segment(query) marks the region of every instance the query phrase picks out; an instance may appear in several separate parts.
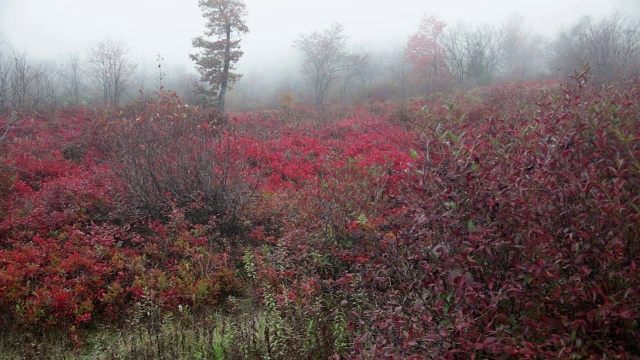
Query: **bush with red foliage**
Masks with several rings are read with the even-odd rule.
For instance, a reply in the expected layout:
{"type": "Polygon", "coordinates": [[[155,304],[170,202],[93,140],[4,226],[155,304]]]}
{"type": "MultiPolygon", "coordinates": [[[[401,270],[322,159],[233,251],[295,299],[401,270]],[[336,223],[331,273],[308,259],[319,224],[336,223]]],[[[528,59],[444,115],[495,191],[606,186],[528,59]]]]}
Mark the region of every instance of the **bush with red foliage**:
{"type": "Polygon", "coordinates": [[[558,90],[538,91],[536,103],[519,103],[515,97],[508,103],[481,103],[482,119],[472,121],[460,114],[446,122],[426,120],[419,165],[413,171],[415,180],[406,182],[407,188],[400,197],[405,209],[398,215],[385,219],[385,225],[368,231],[367,262],[357,267],[355,283],[349,281],[346,293],[359,289],[368,305],[355,311],[353,357],[516,358],[590,358],[594,357],[635,358],[640,352],[640,271],[638,267],[640,252],[640,153],[638,113],[640,83],[637,79],[605,89],[585,86],[585,74],[578,75],[574,84],[567,84],[558,90]]]}
{"type": "Polygon", "coordinates": [[[149,302],[168,312],[184,304],[196,309],[213,306],[229,294],[254,295],[275,300],[283,320],[302,325],[300,314],[325,312],[311,328],[298,329],[302,334],[320,328],[334,332],[321,343],[334,343],[336,352],[349,358],[635,358],[640,352],[640,269],[640,152],[640,81],[634,79],[605,88],[589,86],[583,73],[569,83],[498,85],[466,93],[441,94],[399,109],[391,105],[313,110],[300,108],[293,119],[271,119],[263,114],[234,114],[228,119],[186,107],[172,94],[159,93],[154,101],[141,101],[122,111],[66,116],[55,122],[35,118],[10,131],[2,145],[5,175],[0,186],[0,325],[41,326],[76,329],[96,321],[121,321],[139,302],[149,302]]]}
{"type": "MultiPolygon", "coordinates": [[[[282,298],[300,293],[300,284],[313,280],[315,291],[305,295],[327,303],[328,318],[345,317],[349,322],[348,358],[629,358],[636,358],[640,352],[640,282],[638,233],[640,221],[640,133],[637,120],[640,81],[634,79],[605,89],[587,86],[584,73],[569,83],[493,87],[454,98],[436,98],[415,106],[410,124],[420,131],[421,139],[381,121],[382,128],[361,119],[330,124],[325,123],[320,140],[346,139],[334,148],[343,158],[330,151],[318,151],[326,163],[297,187],[286,189],[287,197],[278,196],[286,187],[274,183],[260,213],[280,213],[279,232],[270,237],[262,226],[254,237],[279,246],[271,248],[270,260],[257,253],[258,277],[282,298]],[[377,160],[360,168],[383,144],[395,144],[389,159],[400,160],[395,164],[377,160]],[[369,147],[367,140],[379,136],[386,140],[369,147]],[[370,172],[371,165],[384,168],[383,172],[370,172]],[[376,182],[385,186],[374,192],[376,182]]],[[[290,145],[298,161],[305,158],[304,146],[290,145]]],[[[316,149],[320,143],[316,134],[303,144],[316,149]]],[[[285,309],[293,304],[282,302],[285,309]]]]}
{"type": "MultiPolygon", "coordinates": [[[[32,118],[9,130],[2,144],[4,182],[0,220],[0,324],[3,329],[40,331],[52,328],[67,329],[76,340],[79,331],[93,321],[124,321],[136,302],[150,301],[161,309],[170,310],[182,305],[197,309],[217,303],[221,297],[238,292],[239,284],[233,264],[216,239],[220,231],[211,217],[207,216],[203,224],[195,224],[188,219],[203,206],[201,197],[187,203],[179,203],[175,197],[167,196],[161,223],[138,217],[125,209],[139,206],[131,201],[130,185],[114,170],[123,160],[114,158],[123,151],[113,141],[113,135],[123,132],[121,114],[109,114],[115,118],[106,119],[94,114],[72,112],[59,119],[32,118]]],[[[201,163],[189,158],[191,168],[201,163]]],[[[169,131],[172,124],[164,123],[169,131]]]]}
{"type": "Polygon", "coordinates": [[[126,194],[128,203],[138,216],[148,216],[153,219],[165,219],[174,203],[185,210],[191,222],[206,224],[215,216],[221,230],[233,232],[238,225],[241,209],[251,200],[256,184],[247,173],[245,164],[238,152],[240,146],[238,138],[221,127],[227,119],[221,114],[202,114],[198,109],[184,106],[174,94],[159,93],[159,100],[132,105],[135,111],[130,118],[124,118],[122,125],[111,127],[110,140],[114,145],[114,170],[127,189],[126,194]]]}

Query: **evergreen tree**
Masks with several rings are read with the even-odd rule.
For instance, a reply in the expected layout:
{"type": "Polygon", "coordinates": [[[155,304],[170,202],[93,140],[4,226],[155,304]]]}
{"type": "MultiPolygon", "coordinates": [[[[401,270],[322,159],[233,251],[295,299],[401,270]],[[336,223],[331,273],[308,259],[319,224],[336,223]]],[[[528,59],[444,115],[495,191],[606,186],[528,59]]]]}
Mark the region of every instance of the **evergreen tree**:
{"type": "Polygon", "coordinates": [[[241,75],[230,72],[235,69],[235,63],[239,60],[243,53],[240,49],[240,40],[239,35],[247,33],[248,29],[245,22],[246,13],[246,6],[242,0],[200,0],[199,5],[205,18],[207,19],[205,35],[192,39],[193,47],[201,49],[200,53],[189,55],[196,64],[196,68],[201,76],[201,80],[209,84],[210,88],[204,92],[214,98],[217,94],[217,108],[224,113],[225,99],[227,89],[240,79],[241,75]]]}

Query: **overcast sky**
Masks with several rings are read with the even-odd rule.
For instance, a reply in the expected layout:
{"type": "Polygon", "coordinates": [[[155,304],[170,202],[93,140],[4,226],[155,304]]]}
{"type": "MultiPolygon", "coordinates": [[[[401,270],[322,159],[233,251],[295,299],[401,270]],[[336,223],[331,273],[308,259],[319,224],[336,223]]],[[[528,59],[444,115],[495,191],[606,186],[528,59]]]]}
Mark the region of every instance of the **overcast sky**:
{"type": "MultiPolygon", "coordinates": [[[[342,23],[352,42],[362,46],[398,48],[412,31],[416,31],[422,13],[434,13],[450,25],[460,21],[476,23],[501,23],[511,13],[520,13],[535,32],[551,37],[561,24],[567,25],[582,15],[588,14],[597,17],[617,9],[632,16],[640,16],[640,0],[400,0],[386,1],[364,0],[245,0],[249,14],[247,20],[250,31],[243,40],[244,56],[239,67],[248,72],[258,64],[269,65],[295,55],[292,44],[299,34],[324,29],[334,22],[342,23]]],[[[191,39],[203,33],[203,21],[196,0],[0,0],[0,34],[16,48],[24,49],[30,57],[55,57],[70,51],[82,51],[107,36],[124,40],[130,47],[135,58],[139,61],[153,63],[160,52],[167,62],[182,62],[191,67],[188,55],[192,50],[191,39]]]]}

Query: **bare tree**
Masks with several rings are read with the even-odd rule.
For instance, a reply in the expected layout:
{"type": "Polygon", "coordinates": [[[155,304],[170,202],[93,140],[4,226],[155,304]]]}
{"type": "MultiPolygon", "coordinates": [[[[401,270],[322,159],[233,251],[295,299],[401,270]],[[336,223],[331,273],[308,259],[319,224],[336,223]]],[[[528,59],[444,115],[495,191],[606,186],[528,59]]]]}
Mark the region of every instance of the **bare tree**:
{"type": "Polygon", "coordinates": [[[603,80],[613,80],[627,76],[630,72],[639,70],[637,68],[640,63],[640,21],[633,21],[617,12],[612,15],[603,19],[590,28],[589,37],[591,41],[588,43],[587,52],[590,63],[595,72],[601,76],[603,80]]]}
{"type": "Polygon", "coordinates": [[[324,104],[325,97],[331,85],[338,79],[345,79],[356,76],[357,72],[354,71],[364,60],[362,55],[349,53],[346,48],[346,37],[343,33],[343,25],[335,23],[322,33],[316,32],[306,35],[300,35],[298,39],[294,42],[294,47],[303,52],[302,75],[310,82],[313,87],[316,107],[324,104]]]}
{"type": "Polygon", "coordinates": [[[381,54],[377,53],[370,53],[366,55],[366,62],[362,66],[356,80],[362,88],[367,88],[373,86],[379,79],[383,70],[384,62],[384,58],[381,54]]]}
{"type": "Polygon", "coordinates": [[[2,51],[3,49],[1,42],[0,45],[0,116],[1,116],[7,113],[9,109],[10,95],[10,76],[12,72],[13,64],[9,57],[2,51]]]}
{"type": "Polygon", "coordinates": [[[468,55],[464,40],[465,36],[469,31],[468,27],[461,23],[459,23],[453,27],[447,28],[441,38],[442,43],[445,48],[444,61],[445,67],[453,79],[455,79],[460,84],[465,81],[467,74],[468,55]]]}
{"type": "Polygon", "coordinates": [[[76,105],[80,105],[80,94],[82,86],[82,79],[81,58],[79,54],[75,52],[68,52],[66,55],[66,63],[63,64],[63,68],[61,72],[61,82],[66,96],[70,99],[72,104],[76,105]]]}
{"type": "Polygon", "coordinates": [[[156,80],[157,78],[155,70],[161,70],[161,63],[156,64],[158,65],[153,65],[149,62],[140,62],[137,67],[136,70],[132,76],[131,82],[132,88],[136,90],[140,96],[147,97],[151,95],[155,91],[161,90],[161,84],[156,80]]]}
{"type": "Polygon", "coordinates": [[[344,104],[347,104],[351,96],[350,92],[352,85],[352,80],[356,80],[360,79],[363,83],[367,77],[370,76],[369,65],[370,67],[370,55],[362,53],[363,54],[354,54],[356,53],[348,55],[347,62],[351,65],[345,71],[340,89],[340,96],[344,104]]]}
{"type": "Polygon", "coordinates": [[[10,96],[11,107],[15,109],[24,109],[31,106],[26,102],[35,100],[29,98],[30,91],[38,75],[35,70],[27,61],[25,52],[20,52],[14,49],[13,50],[13,70],[10,77],[11,98],[10,96]]]}
{"type": "Polygon", "coordinates": [[[512,79],[521,80],[532,79],[537,70],[540,70],[544,59],[542,53],[543,39],[539,36],[534,34],[529,27],[524,26],[524,18],[518,14],[512,14],[507,20],[503,26],[505,51],[505,60],[503,66],[504,72],[506,76],[512,79]]]}
{"type": "Polygon", "coordinates": [[[492,82],[493,77],[504,60],[506,52],[504,32],[489,25],[485,25],[473,28],[462,24],[450,28],[446,29],[442,37],[442,42],[445,49],[445,67],[451,76],[461,84],[471,79],[481,86],[492,82]]]}
{"type": "Polygon", "coordinates": [[[390,91],[399,93],[400,100],[404,103],[409,95],[410,93],[410,79],[413,78],[411,70],[412,66],[407,59],[404,48],[396,48],[385,55],[385,65],[384,72],[387,76],[385,80],[392,85],[390,91]]]}
{"type": "Polygon", "coordinates": [[[232,39],[233,34],[244,34],[249,31],[244,19],[247,15],[245,3],[240,0],[200,0],[199,5],[207,21],[206,25],[205,37],[200,36],[192,40],[193,47],[202,49],[201,54],[193,54],[189,56],[196,64],[196,68],[201,76],[201,80],[208,83],[210,87],[207,92],[211,95],[217,94],[217,108],[224,113],[225,105],[225,98],[228,88],[240,79],[240,75],[231,72],[243,53],[240,49],[240,39],[232,39]],[[216,38],[213,41],[207,38],[216,38]]]}
{"type": "Polygon", "coordinates": [[[11,70],[9,74],[9,84],[7,96],[9,100],[9,107],[13,110],[33,111],[40,110],[46,110],[52,113],[57,108],[58,102],[57,66],[53,63],[47,63],[35,64],[28,61],[25,52],[12,49],[12,60],[11,70]]]}
{"type": "Polygon", "coordinates": [[[129,50],[122,41],[116,41],[109,38],[100,42],[90,49],[85,71],[87,75],[102,94],[104,103],[118,106],[126,89],[128,83],[137,66],[129,59],[128,54],[129,50]]]}
{"type": "Polygon", "coordinates": [[[504,35],[500,30],[488,25],[484,25],[473,30],[465,34],[465,44],[467,55],[467,75],[469,79],[474,79],[478,84],[483,85],[491,83],[494,75],[498,67],[504,59],[505,54],[504,35]]]}
{"type": "MultiPolygon", "coordinates": [[[[356,101],[361,101],[365,100],[372,101],[380,101],[386,96],[391,94],[389,86],[382,86],[383,79],[387,74],[384,73],[386,69],[386,58],[380,53],[375,52],[371,50],[364,50],[361,64],[357,65],[357,72],[350,85],[351,89],[344,89],[351,92],[350,97],[356,101]]],[[[345,95],[349,92],[345,90],[345,95]]]]}
{"type": "Polygon", "coordinates": [[[612,81],[623,78],[632,73],[637,73],[640,65],[640,21],[632,19],[619,13],[615,13],[596,22],[588,17],[584,17],[568,29],[561,30],[551,48],[551,56],[550,65],[554,68],[565,73],[570,73],[588,64],[591,68],[592,73],[601,81],[612,81]]]}
{"type": "Polygon", "coordinates": [[[56,64],[52,62],[35,64],[27,60],[26,53],[8,45],[0,49],[0,116],[13,111],[29,111],[44,110],[51,112],[56,110],[59,102],[58,85],[58,70],[56,64]]]}
{"type": "Polygon", "coordinates": [[[52,115],[58,108],[60,104],[60,66],[52,60],[33,64],[34,74],[33,83],[30,88],[28,98],[32,109],[43,110],[52,115]]]}

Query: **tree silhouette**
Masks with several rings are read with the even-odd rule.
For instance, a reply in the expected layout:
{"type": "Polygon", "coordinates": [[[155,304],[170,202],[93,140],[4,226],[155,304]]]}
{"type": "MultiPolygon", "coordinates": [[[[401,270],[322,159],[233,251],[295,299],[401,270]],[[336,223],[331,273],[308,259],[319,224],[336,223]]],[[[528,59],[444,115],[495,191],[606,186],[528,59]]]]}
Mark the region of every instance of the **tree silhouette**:
{"type": "Polygon", "coordinates": [[[336,23],[322,33],[316,32],[306,35],[300,35],[293,46],[304,53],[302,68],[302,72],[305,77],[312,85],[314,89],[315,101],[316,106],[323,105],[327,91],[334,82],[339,79],[346,79],[359,75],[359,70],[367,60],[361,55],[349,53],[346,48],[346,37],[343,33],[343,25],[336,23]]]}

